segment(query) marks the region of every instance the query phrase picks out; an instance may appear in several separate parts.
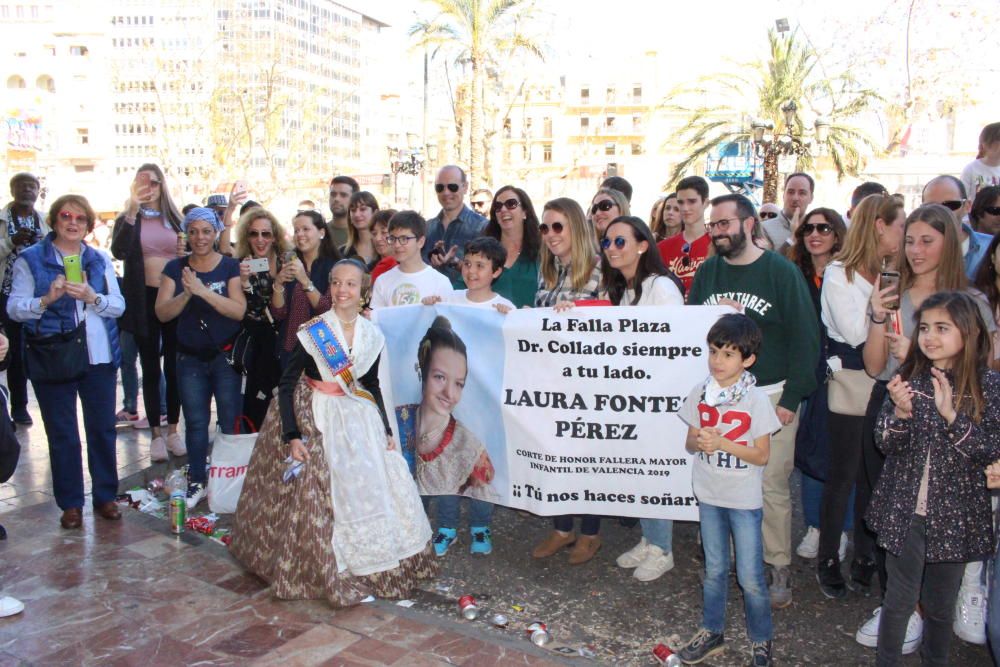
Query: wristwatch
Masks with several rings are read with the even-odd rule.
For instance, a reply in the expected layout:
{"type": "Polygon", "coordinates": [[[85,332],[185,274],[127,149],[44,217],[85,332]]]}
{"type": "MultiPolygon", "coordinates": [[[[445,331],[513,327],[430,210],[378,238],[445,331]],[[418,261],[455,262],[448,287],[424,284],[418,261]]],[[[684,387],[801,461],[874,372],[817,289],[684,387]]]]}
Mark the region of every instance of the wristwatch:
{"type": "Polygon", "coordinates": [[[96,309],[100,308],[100,307],[103,302],[101,295],[97,295],[93,304],[94,308],[96,309]]]}
{"type": "Polygon", "coordinates": [[[316,291],[316,289],[315,285],[311,282],[310,281],[309,285],[303,288],[305,292],[309,293],[310,292],[316,291]]]}

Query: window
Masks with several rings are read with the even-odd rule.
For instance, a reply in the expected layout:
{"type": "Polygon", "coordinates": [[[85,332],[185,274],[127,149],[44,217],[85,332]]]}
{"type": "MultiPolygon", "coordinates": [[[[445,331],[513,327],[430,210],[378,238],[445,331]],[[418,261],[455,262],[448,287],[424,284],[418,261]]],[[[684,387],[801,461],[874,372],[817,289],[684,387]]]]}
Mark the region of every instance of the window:
{"type": "Polygon", "coordinates": [[[580,116],[580,126],[581,132],[586,133],[589,127],[589,117],[585,116],[580,116]]]}
{"type": "Polygon", "coordinates": [[[532,131],[533,119],[529,117],[525,119],[524,132],[524,137],[532,137],[532,131]]]}
{"type": "Polygon", "coordinates": [[[81,145],[85,145],[89,144],[89,132],[88,128],[77,128],[77,134],[78,140],[81,145]]]}
{"type": "Polygon", "coordinates": [[[606,119],[606,128],[610,130],[615,128],[615,117],[613,116],[607,116],[606,119]]]}
{"type": "Polygon", "coordinates": [[[88,55],[89,51],[86,46],[79,45],[70,46],[70,55],[79,56],[84,56],[88,55]]]}
{"type": "Polygon", "coordinates": [[[580,93],[581,103],[588,104],[590,100],[590,92],[589,87],[582,87],[580,93]]]}
{"type": "Polygon", "coordinates": [[[642,88],[641,84],[634,84],[633,88],[632,93],[633,102],[638,104],[642,102],[642,88]]]}
{"type": "Polygon", "coordinates": [[[634,142],[631,146],[631,153],[634,157],[642,154],[642,145],[634,142]]]}
{"type": "Polygon", "coordinates": [[[510,118],[505,118],[503,121],[503,137],[506,139],[510,139],[512,133],[511,122],[510,118]]]}
{"type": "Polygon", "coordinates": [[[543,137],[552,137],[552,117],[543,117],[543,137]]]}
{"type": "Polygon", "coordinates": [[[606,93],[606,101],[609,103],[614,103],[616,95],[616,90],[614,86],[608,86],[606,93]]]}
{"type": "Polygon", "coordinates": [[[632,124],[633,132],[637,133],[641,133],[643,129],[642,114],[632,114],[632,124]]]}
{"type": "Polygon", "coordinates": [[[7,89],[21,89],[26,87],[26,83],[24,79],[17,75],[13,75],[8,78],[7,83],[7,89]]]}
{"type": "Polygon", "coordinates": [[[543,161],[546,163],[552,163],[552,144],[543,144],[543,161]]]}
{"type": "Polygon", "coordinates": [[[95,167],[91,164],[92,165],[75,165],[74,169],[76,173],[89,173],[95,171],[95,167]]]}
{"type": "Polygon", "coordinates": [[[605,145],[605,156],[612,156],[616,155],[616,144],[613,142],[607,142],[605,145]]]}

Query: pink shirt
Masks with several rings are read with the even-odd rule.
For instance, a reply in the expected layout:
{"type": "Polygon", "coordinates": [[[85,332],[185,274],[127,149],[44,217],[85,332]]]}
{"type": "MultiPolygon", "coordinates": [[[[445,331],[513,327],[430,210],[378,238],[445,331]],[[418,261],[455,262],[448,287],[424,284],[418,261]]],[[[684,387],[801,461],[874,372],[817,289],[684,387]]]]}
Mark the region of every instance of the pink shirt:
{"type": "Polygon", "coordinates": [[[177,234],[172,228],[164,226],[162,218],[150,218],[142,217],[141,222],[141,245],[144,258],[156,257],[169,260],[177,258],[177,234]]]}

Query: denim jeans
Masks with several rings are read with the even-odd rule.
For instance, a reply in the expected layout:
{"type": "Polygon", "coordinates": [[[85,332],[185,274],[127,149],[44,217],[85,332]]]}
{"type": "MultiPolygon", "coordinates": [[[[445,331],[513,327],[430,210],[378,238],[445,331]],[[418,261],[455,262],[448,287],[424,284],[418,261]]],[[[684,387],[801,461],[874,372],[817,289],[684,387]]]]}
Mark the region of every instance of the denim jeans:
{"type": "MultiPolygon", "coordinates": [[[[803,508],[803,513],[806,526],[820,529],[820,516],[822,497],[824,490],[825,483],[804,473],[801,473],[801,500],[803,508]]],[[[843,532],[851,532],[854,525],[854,504],[855,490],[852,486],[843,525],[843,532]]]]}
{"type": "Polygon", "coordinates": [[[661,548],[665,555],[672,552],[672,520],[654,519],[640,519],[640,524],[643,536],[649,544],[652,544],[661,548]]]}
{"type": "Polygon", "coordinates": [[[207,480],[206,461],[208,453],[211,401],[214,395],[216,404],[217,422],[222,433],[232,434],[242,406],[241,389],[241,377],[227,362],[223,354],[218,354],[210,361],[202,361],[192,355],[177,352],[177,373],[179,394],[185,420],[185,435],[188,457],[190,481],[205,484],[207,480]]]}
{"type": "Polygon", "coordinates": [[[741,510],[720,507],[702,503],[699,507],[702,541],[705,556],[706,572],[703,587],[703,612],[702,627],[714,633],[723,633],[725,629],[726,602],[729,585],[730,557],[730,535],[735,549],[738,582],[743,590],[747,632],[751,642],[771,641],[773,632],[769,591],[764,572],[763,548],[761,528],[763,509],[741,510]]]}
{"type": "Polygon", "coordinates": [[[88,465],[91,477],[92,501],[95,506],[114,500],[118,489],[115,416],[116,371],[111,363],[90,365],[85,376],[80,381],[57,384],[33,384],[48,442],[54,494],[59,509],[82,508],[84,501],[84,486],[81,444],[77,415],[77,396],[81,403],[86,440],[88,465]]]}
{"type": "Polygon", "coordinates": [[[556,530],[567,533],[573,532],[574,528],[574,519],[579,516],[581,520],[579,534],[587,536],[594,536],[598,534],[600,528],[601,516],[591,515],[563,515],[553,517],[553,525],[556,530]]]}
{"type": "MultiPolygon", "coordinates": [[[[434,497],[437,508],[437,522],[439,528],[445,528],[458,529],[460,514],[460,503],[463,497],[458,495],[442,495],[440,496],[427,496],[428,501],[434,497]]],[[[494,505],[488,502],[472,498],[468,498],[467,518],[469,527],[487,527],[491,525],[494,505]]]]}
{"type": "Polygon", "coordinates": [[[876,665],[883,666],[901,664],[904,639],[908,621],[919,601],[923,610],[924,625],[921,655],[923,665],[948,665],[955,604],[965,567],[964,563],[943,562],[929,563],[925,562],[926,544],[926,518],[914,514],[900,555],[886,553],[887,587],[882,605],[876,659],[876,665]]]}
{"type": "MultiPolygon", "coordinates": [[[[139,377],[136,364],[138,357],[138,349],[134,335],[129,331],[120,330],[120,342],[122,361],[120,372],[123,391],[123,399],[122,406],[123,410],[133,414],[137,413],[137,404],[139,384],[139,377]]],[[[164,376],[160,373],[160,413],[163,415],[167,414],[166,398],[166,385],[164,376]]]]}

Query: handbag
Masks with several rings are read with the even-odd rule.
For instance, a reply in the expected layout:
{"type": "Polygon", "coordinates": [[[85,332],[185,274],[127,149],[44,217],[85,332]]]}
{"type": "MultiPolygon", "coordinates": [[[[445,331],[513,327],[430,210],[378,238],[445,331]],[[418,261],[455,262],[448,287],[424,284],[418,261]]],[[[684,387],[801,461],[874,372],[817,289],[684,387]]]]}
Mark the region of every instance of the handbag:
{"type": "Polygon", "coordinates": [[[24,331],[24,359],[26,376],[34,383],[58,384],[78,381],[84,377],[90,366],[85,322],[80,322],[76,328],[70,331],[43,336],[24,331]]]}
{"type": "Polygon", "coordinates": [[[226,360],[233,369],[238,373],[242,375],[247,375],[249,366],[251,365],[252,333],[244,324],[233,339],[224,350],[226,360]]]}
{"type": "Polygon", "coordinates": [[[865,416],[875,380],[863,370],[842,369],[833,373],[828,382],[828,403],[830,411],[838,414],[850,416],[865,416]]]}
{"type": "Polygon", "coordinates": [[[21,447],[15,433],[15,429],[8,412],[8,393],[5,387],[0,386],[0,483],[8,481],[15,471],[19,458],[21,447]]]}

